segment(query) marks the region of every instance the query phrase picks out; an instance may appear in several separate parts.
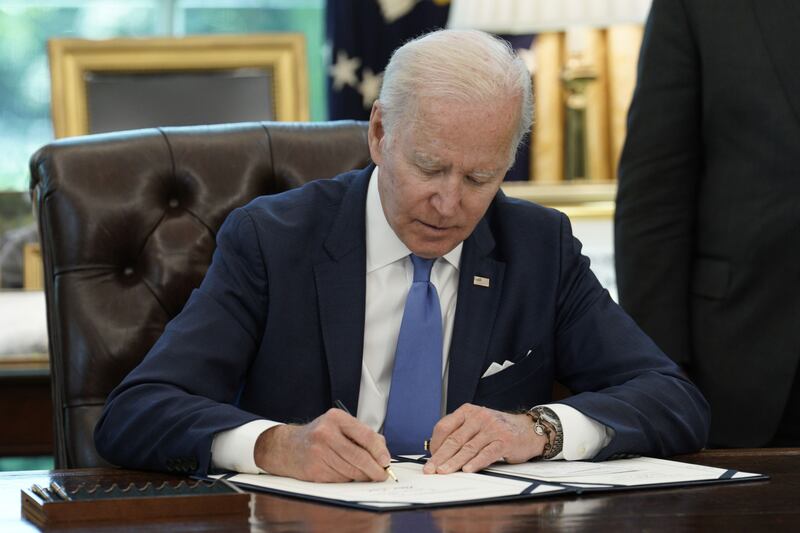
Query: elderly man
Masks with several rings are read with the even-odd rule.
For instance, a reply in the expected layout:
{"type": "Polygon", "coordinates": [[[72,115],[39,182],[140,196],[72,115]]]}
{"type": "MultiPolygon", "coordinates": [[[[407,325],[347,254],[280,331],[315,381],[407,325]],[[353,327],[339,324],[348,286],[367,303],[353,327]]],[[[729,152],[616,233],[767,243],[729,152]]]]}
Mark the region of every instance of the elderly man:
{"type": "Polygon", "coordinates": [[[384,480],[391,454],[423,453],[423,441],[430,439],[431,458],[425,473],[473,472],[496,461],[523,462],[534,458],[601,459],[627,453],[666,455],[697,450],[706,440],[708,407],[699,392],[613,302],[595,279],[563,213],[506,197],[498,190],[518,144],[531,123],[531,91],[528,71],[503,42],[477,31],[437,31],[404,45],[392,57],[370,119],[369,148],[375,165],[279,195],[259,198],[231,214],[218,234],[218,247],[205,280],[138,368],[112,393],[95,433],[97,450],[110,461],[129,467],[164,469],[180,463],[202,473],[213,467],[249,472],[261,471],[315,481],[384,480]],[[563,401],[548,404],[555,378],[576,393],[563,401]]]}

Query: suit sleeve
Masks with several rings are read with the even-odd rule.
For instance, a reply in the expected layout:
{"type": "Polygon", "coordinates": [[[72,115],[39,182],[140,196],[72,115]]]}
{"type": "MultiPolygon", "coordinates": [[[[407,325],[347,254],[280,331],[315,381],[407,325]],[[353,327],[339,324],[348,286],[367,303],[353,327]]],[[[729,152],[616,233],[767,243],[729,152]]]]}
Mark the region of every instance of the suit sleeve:
{"type": "Polygon", "coordinates": [[[139,366],[134,369],[111,394],[95,430],[95,442],[98,452],[111,463],[130,468],[206,473],[209,467],[211,443],[216,433],[247,423],[260,417],[234,406],[243,378],[260,342],[267,311],[267,278],[254,223],[245,210],[239,209],[231,214],[220,229],[211,266],[200,287],[193,292],[182,312],[168,324],[163,334],[139,366]]]}
{"type": "Polygon", "coordinates": [[[697,189],[702,163],[701,115],[699,56],[682,0],[654,0],[647,23],[639,61],[638,81],[628,118],[628,132],[619,167],[619,184],[615,217],[615,258],[620,304],[671,358],[685,366],[691,359],[691,334],[689,322],[689,294],[697,189]]]}
{"type": "Polygon", "coordinates": [[[581,245],[572,235],[568,219],[562,214],[561,245],[561,261],[558,290],[556,329],[556,378],[575,394],[559,402],[568,405],[613,430],[613,439],[593,458],[601,460],[625,454],[668,456],[696,451],[705,445],[709,426],[708,404],[699,391],[684,374],[610,297],[589,268],[589,260],[581,254],[581,245]]]}

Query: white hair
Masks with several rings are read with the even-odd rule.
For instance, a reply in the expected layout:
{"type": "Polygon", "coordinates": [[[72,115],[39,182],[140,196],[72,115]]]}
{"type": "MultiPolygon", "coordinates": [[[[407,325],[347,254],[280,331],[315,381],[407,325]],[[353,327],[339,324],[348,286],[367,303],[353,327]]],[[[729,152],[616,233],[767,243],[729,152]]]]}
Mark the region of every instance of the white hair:
{"type": "Polygon", "coordinates": [[[532,102],[531,76],[523,60],[517,56],[507,42],[484,32],[475,30],[439,30],[421,36],[406,43],[394,52],[384,73],[379,99],[385,133],[389,138],[397,124],[415,115],[417,99],[425,97],[444,97],[460,102],[490,105],[500,99],[520,98],[520,106],[517,129],[513,138],[512,157],[525,134],[530,131],[533,113],[532,102]]]}

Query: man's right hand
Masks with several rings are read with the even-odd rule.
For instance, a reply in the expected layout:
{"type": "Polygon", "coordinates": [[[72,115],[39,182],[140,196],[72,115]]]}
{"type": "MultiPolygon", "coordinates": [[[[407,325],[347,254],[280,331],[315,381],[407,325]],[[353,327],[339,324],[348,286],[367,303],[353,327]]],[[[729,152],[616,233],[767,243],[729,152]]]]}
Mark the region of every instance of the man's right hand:
{"type": "Polygon", "coordinates": [[[375,481],[384,481],[388,477],[384,467],[390,464],[390,454],[386,446],[384,437],[376,433],[355,418],[341,410],[333,408],[306,425],[280,425],[263,432],[257,439],[254,454],[256,465],[269,473],[308,481],[323,482],[375,481]]]}

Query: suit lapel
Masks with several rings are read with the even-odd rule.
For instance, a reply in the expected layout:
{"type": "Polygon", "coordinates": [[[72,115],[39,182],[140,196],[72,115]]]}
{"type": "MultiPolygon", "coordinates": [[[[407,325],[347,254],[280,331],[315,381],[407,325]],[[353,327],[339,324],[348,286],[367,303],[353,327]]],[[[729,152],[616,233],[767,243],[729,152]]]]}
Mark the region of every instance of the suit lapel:
{"type": "Polygon", "coordinates": [[[778,0],[774,1],[752,0],[753,8],[775,70],[796,117],[800,122],[800,30],[800,6],[796,0],[778,0]]]}
{"type": "Polygon", "coordinates": [[[487,223],[485,217],[478,225],[473,233],[464,243],[459,275],[458,297],[449,356],[449,366],[447,412],[452,412],[465,402],[472,402],[487,354],[488,345],[498,308],[503,286],[504,263],[495,260],[488,256],[495,244],[487,223]],[[489,279],[489,288],[482,283],[475,284],[475,276],[489,279]]]}
{"type": "Polygon", "coordinates": [[[324,246],[328,255],[327,259],[315,265],[314,269],[322,333],[331,387],[331,404],[338,398],[355,414],[357,408],[360,385],[364,327],[366,279],[365,210],[367,186],[374,165],[370,166],[355,177],[344,197],[324,246]]]}

